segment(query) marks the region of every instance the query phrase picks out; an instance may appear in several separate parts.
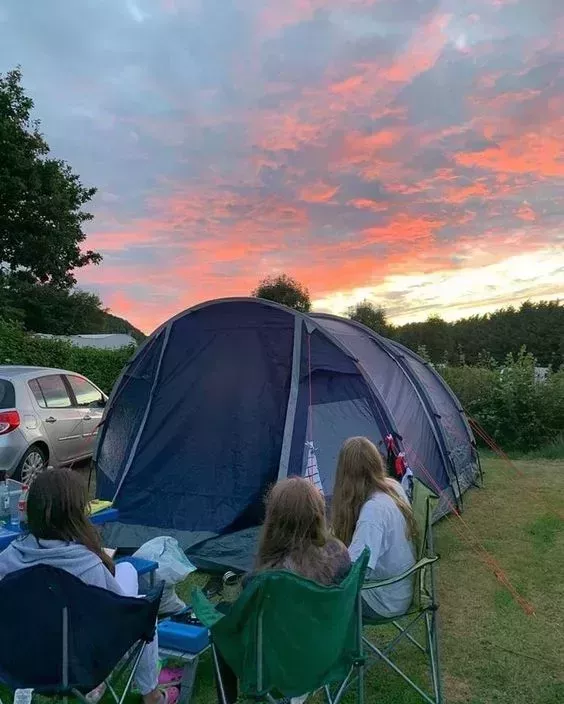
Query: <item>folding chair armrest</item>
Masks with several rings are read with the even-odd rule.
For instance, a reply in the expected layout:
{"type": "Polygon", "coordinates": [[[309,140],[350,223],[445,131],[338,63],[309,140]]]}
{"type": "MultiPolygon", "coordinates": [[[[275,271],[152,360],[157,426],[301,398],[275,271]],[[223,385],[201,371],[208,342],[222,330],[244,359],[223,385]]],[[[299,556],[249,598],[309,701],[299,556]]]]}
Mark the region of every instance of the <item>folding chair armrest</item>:
{"type": "Polygon", "coordinates": [[[439,556],[430,557],[423,558],[417,562],[408,570],[401,575],[384,580],[374,581],[368,581],[364,582],[361,589],[366,590],[387,586],[397,583],[417,572],[425,567],[438,561],[439,556]]]}
{"type": "Polygon", "coordinates": [[[217,610],[214,606],[204,594],[200,588],[192,588],[192,604],[193,610],[196,616],[203,625],[208,628],[212,628],[219,620],[224,617],[224,614],[217,610]]]}
{"type": "Polygon", "coordinates": [[[153,574],[159,567],[159,563],[155,561],[133,556],[126,556],[116,560],[115,563],[118,564],[124,562],[131,564],[136,570],[138,575],[153,574]]]}

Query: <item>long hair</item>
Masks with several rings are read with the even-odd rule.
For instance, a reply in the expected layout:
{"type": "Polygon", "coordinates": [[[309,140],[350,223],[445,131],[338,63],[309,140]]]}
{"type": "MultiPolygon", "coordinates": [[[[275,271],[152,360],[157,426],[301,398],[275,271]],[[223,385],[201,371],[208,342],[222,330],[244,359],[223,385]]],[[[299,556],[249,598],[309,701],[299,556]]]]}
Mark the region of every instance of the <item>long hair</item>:
{"type": "Polygon", "coordinates": [[[307,578],[323,583],[330,582],[332,565],[328,564],[326,553],[322,550],[331,538],[326,519],[324,498],[316,487],[306,479],[298,477],[292,477],[276,483],[267,495],[265,520],[262,529],[256,565],[257,570],[274,569],[289,569],[307,578]]]}
{"type": "Polygon", "coordinates": [[[37,540],[58,540],[79,543],[99,557],[111,574],[115,575],[115,567],[110,557],[103,551],[98,533],[87,515],[88,497],[86,484],[76,472],[68,469],[47,469],[36,476],[30,487],[27,502],[27,520],[30,532],[37,540]]]}
{"type": "Polygon", "coordinates": [[[386,476],[385,466],[381,455],[376,446],[364,436],[347,439],[341,448],[338,461],[332,507],[332,524],[335,535],[347,545],[350,545],[362,506],[373,495],[378,492],[386,493],[394,502],[405,518],[406,524],[406,537],[411,540],[417,535],[417,528],[411,507],[400,495],[396,488],[398,485],[396,481],[386,476]]]}

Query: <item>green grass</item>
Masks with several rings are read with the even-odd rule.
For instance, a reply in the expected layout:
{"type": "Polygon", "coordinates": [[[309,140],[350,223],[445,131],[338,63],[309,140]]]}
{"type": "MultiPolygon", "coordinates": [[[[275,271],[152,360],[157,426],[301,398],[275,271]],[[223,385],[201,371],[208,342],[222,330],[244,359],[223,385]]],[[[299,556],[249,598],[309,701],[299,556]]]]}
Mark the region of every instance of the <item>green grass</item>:
{"type": "MultiPolygon", "coordinates": [[[[562,704],[564,698],[564,461],[516,461],[521,477],[500,460],[488,458],[485,462],[485,488],[468,492],[462,519],[450,517],[436,525],[437,549],[441,556],[438,573],[439,580],[441,649],[446,703],[451,704],[562,704]],[[479,544],[493,556],[519,594],[534,607],[535,615],[528,615],[486,565],[479,544]]],[[[376,664],[366,676],[366,704],[419,704],[420,698],[382,664],[376,664]]],[[[210,658],[204,655],[199,668],[193,702],[197,704],[215,704],[216,699],[210,658]]],[[[405,669],[426,681],[426,670],[414,649],[403,646],[397,650],[397,661],[405,669]]],[[[189,585],[184,584],[182,592],[187,593],[189,585]]]]}
{"type": "Polygon", "coordinates": [[[559,435],[561,436],[552,442],[537,450],[529,452],[522,458],[531,460],[535,459],[556,460],[564,460],[564,435],[559,435]]]}
{"type": "MultiPolygon", "coordinates": [[[[562,704],[564,700],[564,520],[564,462],[536,461],[519,461],[515,463],[523,475],[519,475],[501,460],[488,458],[485,463],[485,488],[467,493],[462,520],[451,516],[436,525],[437,549],[441,556],[438,573],[439,580],[441,648],[445,697],[448,704],[562,704]],[[483,555],[476,543],[482,545],[501,567],[513,586],[535,609],[535,615],[527,615],[484,562],[483,555]]],[[[420,704],[421,699],[384,665],[376,664],[369,670],[366,683],[366,704],[420,704]]],[[[208,658],[203,658],[194,701],[198,704],[211,704],[216,702],[211,666],[208,658]]],[[[427,683],[426,670],[414,649],[404,646],[397,651],[397,663],[427,683]]]]}

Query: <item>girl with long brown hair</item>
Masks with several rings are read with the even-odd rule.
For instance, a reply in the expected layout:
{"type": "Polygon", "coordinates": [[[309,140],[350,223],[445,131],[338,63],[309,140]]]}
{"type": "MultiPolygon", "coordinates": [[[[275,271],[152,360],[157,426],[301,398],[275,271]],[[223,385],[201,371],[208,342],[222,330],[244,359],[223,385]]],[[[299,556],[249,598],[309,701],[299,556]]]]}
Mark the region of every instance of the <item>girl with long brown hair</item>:
{"type": "Polygon", "coordinates": [[[326,522],[325,505],[324,498],[316,487],[309,481],[300,477],[291,477],[280,482],[273,486],[267,497],[265,519],[263,524],[256,563],[256,569],[260,571],[268,569],[286,569],[322,584],[328,585],[340,582],[350,569],[350,561],[346,548],[343,543],[332,536],[326,522]]]}
{"type": "MultiPolygon", "coordinates": [[[[0,579],[12,572],[38,564],[47,564],[69,572],[88,584],[103,588],[120,595],[137,596],[137,573],[130,564],[124,563],[116,565],[103,550],[98,534],[88,517],[88,499],[87,488],[81,477],[74,471],[66,469],[49,469],[37,475],[30,487],[27,502],[27,517],[29,533],[14,541],[0,555],[0,579]]],[[[179,688],[171,687],[164,692],[159,689],[158,661],[158,646],[156,638],[146,646],[139,664],[136,675],[137,684],[145,704],[174,704],[179,698],[179,688]]],[[[104,694],[104,684],[100,686],[89,695],[89,701],[96,701],[104,694]]]]}
{"type": "MultiPolygon", "coordinates": [[[[254,571],[246,576],[244,582],[248,583],[256,573],[268,570],[288,570],[324,585],[338,584],[350,570],[351,560],[344,544],[332,535],[327,525],[324,498],[316,487],[308,480],[298,477],[290,477],[279,482],[271,488],[266,498],[266,511],[261,533],[254,571]]],[[[238,691],[236,676],[218,652],[218,657],[227,704],[233,704],[237,701],[238,691]]],[[[222,699],[218,683],[218,700],[221,704],[222,699]]],[[[220,605],[220,610],[227,610],[229,605],[220,605]]]]}
{"type": "MultiPolygon", "coordinates": [[[[354,562],[367,546],[370,551],[367,579],[382,580],[397,576],[411,568],[415,562],[413,543],[416,533],[416,525],[411,507],[404,491],[400,484],[386,475],[383,459],[375,445],[363,436],[348,439],[343,445],[339,455],[332,506],[332,522],[335,535],[349,547],[349,554],[354,562]]],[[[396,584],[368,591],[363,593],[365,616],[371,616],[397,617],[406,612],[412,602],[413,584],[409,578],[396,584]]]]}

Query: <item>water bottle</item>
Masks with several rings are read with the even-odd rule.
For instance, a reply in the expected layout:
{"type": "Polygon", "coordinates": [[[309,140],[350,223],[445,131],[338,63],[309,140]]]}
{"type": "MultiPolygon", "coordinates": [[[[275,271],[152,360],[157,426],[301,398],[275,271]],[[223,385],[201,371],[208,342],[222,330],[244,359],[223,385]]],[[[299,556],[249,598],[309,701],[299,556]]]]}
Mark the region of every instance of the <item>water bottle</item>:
{"type": "Polygon", "coordinates": [[[10,522],[10,528],[15,531],[19,530],[20,519],[19,514],[19,499],[21,495],[21,491],[17,490],[13,490],[9,492],[10,522]]]}
{"type": "Polygon", "coordinates": [[[27,532],[27,497],[29,489],[29,485],[23,485],[18,504],[19,527],[22,532],[27,532]]]}
{"type": "Polygon", "coordinates": [[[10,497],[6,479],[6,471],[0,469],[0,526],[9,521],[10,515],[10,497]]]}

